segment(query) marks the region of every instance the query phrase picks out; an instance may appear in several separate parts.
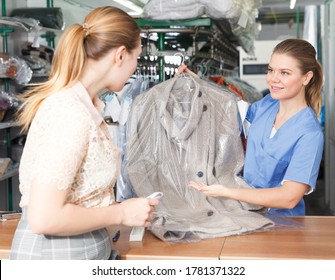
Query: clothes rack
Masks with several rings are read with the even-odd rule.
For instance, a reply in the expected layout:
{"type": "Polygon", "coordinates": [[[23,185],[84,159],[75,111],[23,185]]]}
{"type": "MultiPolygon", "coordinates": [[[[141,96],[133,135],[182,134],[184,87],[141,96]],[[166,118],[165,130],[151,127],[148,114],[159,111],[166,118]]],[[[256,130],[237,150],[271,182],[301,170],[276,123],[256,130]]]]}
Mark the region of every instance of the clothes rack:
{"type": "MultiPolygon", "coordinates": [[[[237,40],[233,38],[232,32],[227,33],[227,28],[223,29],[219,27],[223,25],[222,20],[214,20],[210,18],[201,18],[189,20],[170,20],[166,21],[158,20],[146,20],[142,18],[136,20],[142,30],[143,46],[142,58],[152,56],[157,57],[157,61],[153,62],[159,70],[159,81],[165,81],[165,70],[166,64],[163,57],[172,56],[176,53],[180,53],[185,59],[189,59],[188,65],[202,64],[204,60],[216,62],[216,68],[221,69],[234,70],[238,65],[238,61],[237,40]]],[[[173,66],[177,69],[178,65],[173,66]]]]}

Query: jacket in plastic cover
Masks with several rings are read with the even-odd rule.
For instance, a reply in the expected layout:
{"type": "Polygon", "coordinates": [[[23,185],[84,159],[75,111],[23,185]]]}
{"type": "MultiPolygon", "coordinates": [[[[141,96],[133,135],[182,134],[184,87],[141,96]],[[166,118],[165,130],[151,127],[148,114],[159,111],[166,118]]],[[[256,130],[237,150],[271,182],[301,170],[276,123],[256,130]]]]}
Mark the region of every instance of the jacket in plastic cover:
{"type": "Polygon", "coordinates": [[[132,106],[128,122],[127,141],[124,160],[126,171],[126,176],[136,195],[145,197],[156,191],[165,193],[156,209],[156,219],[152,222],[151,231],[160,239],[173,242],[188,241],[239,234],[254,231],[264,230],[272,226],[273,222],[263,215],[261,207],[229,199],[208,197],[196,190],[187,186],[190,180],[200,181],[206,184],[222,184],[231,188],[252,188],[239,176],[244,162],[244,154],[240,136],[241,128],[236,95],[213,83],[187,74],[183,74],[154,86],[149,90],[136,97],[132,106]]]}

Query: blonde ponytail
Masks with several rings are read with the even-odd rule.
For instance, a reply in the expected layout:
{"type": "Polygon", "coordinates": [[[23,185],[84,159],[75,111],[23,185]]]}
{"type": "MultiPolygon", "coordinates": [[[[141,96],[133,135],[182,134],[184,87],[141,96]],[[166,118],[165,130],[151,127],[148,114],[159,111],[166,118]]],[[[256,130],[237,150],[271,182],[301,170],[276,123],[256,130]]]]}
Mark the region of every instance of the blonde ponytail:
{"type": "Polygon", "coordinates": [[[135,20],[125,12],[117,8],[109,6],[96,8],[88,14],[83,25],[77,24],[71,25],[62,35],[56,48],[52,64],[50,75],[46,82],[39,84],[33,84],[30,90],[29,90],[21,96],[23,104],[17,115],[17,123],[21,126],[23,131],[27,131],[41,103],[48,97],[54,93],[62,89],[70,86],[77,81],[85,64],[87,58],[97,60],[103,57],[112,49],[124,45],[129,53],[136,48],[139,42],[133,38],[139,38],[140,30],[135,20]]]}

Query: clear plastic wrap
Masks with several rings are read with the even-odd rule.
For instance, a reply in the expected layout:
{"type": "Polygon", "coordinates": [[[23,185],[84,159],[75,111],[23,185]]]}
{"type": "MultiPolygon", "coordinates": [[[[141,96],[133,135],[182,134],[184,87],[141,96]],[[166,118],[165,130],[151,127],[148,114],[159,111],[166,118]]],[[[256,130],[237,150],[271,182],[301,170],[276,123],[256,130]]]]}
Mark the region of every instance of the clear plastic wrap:
{"type": "Polygon", "coordinates": [[[124,149],[124,175],[136,196],[146,197],[154,192],[159,191],[165,193],[156,209],[156,218],[152,223],[151,230],[156,236],[165,241],[174,242],[188,242],[208,238],[225,236],[267,230],[274,226],[274,222],[265,216],[262,207],[229,199],[208,197],[194,189],[187,186],[190,180],[198,181],[208,184],[221,184],[233,188],[252,188],[239,176],[244,162],[244,153],[241,138],[241,123],[238,111],[236,95],[214,84],[183,73],[182,77],[176,77],[156,85],[148,91],[137,96],[132,105],[128,121],[127,132],[127,142],[124,149]]]}
{"type": "Polygon", "coordinates": [[[0,57],[0,75],[3,76],[13,79],[15,79],[16,82],[21,85],[26,84],[31,80],[32,76],[32,71],[27,64],[23,59],[18,57],[19,56],[11,56],[7,54],[1,52],[0,57]]]}
{"type": "Polygon", "coordinates": [[[12,26],[19,27],[28,32],[32,32],[34,33],[34,37],[32,45],[35,47],[39,47],[39,32],[42,28],[39,21],[35,19],[29,18],[9,17],[0,17],[0,24],[4,24],[12,26]]]}
{"type": "Polygon", "coordinates": [[[145,18],[160,20],[175,20],[188,19],[200,17],[205,14],[205,7],[197,0],[149,0],[143,9],[142,17],[145,18]],[[189,7],[192,5],[192,8],[189,7]]]}
{"type": "Polygon", "coordinates": [[[23,85],[24,85],[28,84],[32,77],[33,72],[24,59],[21,58],[16,56],[13,58],[16,60],[18,67],[17,76],[16,74],[15,80],[18,84],[23,85]]]}
{"type": "Polygon", "coordinates": [[[254,54],[254,41],[258,33],[256,26],[256,18],[258,15],[258,8],[260,8],[262,4],[262,0],[224,0],[226,1],[218,0],[149,0],[143,9],[142,17],[145,18],[157,20],[178,20],[191,19],[206,16],[218,20],[226,19],[229,23],[233,34],[235,35],[237,40],[244,50],[249,54],[254,54]]]}
{"type": "Polygon", "coordinates": [[[0,23],[12,26],[19,27],[28,32],[39,31],[41,28],[40,23],[38,20],[30,18],[9,17],[8,17],[0,17],[0,23]]]}
{"type": "Polygon", "coordinates": [[[4,110],[5,111],[12,108],[17,108],[19,105],[20,104],[19,100],[14,94],[3,91],[0,91],[0,110],[4,110]]]}
{"type": "MultiPolygon", "coordinates": [[[[141,93],[142,81],[138,80],[134,80],[133,82],[129,84],[129,87],[127,87],[127,91],[122,95],[121,100],[121,110],[118,131],[118,138],[117,142],[118,146],[123,150],[125,150],[127,135],[127,124],[129,112],[132,103],[135,97],[141,93]]],[[[129,198],[133,197],[132,189],[124,179],[124,165],[121,169],[121,174],[117,180],[116,187],[117,188],[116,195],[116,201],[120,202],[129,198]]],[[[124,161],[123,159],[124,155],[123,153],[121,156],[122,159],[121,164],[123,165],[124,161]]]]}
{"type": "Polygon", "coordinates": [[[17,73],[17,63],[15,59],[9,55],[5,53],[1,53],[0,56],[0,75],[6,77],[11,78],[15,78],[17,73]]]}
{"type": "Polygon", "coordinates": [[[240,10],[236,8],[241,1],[242,0],[224,0],[226,1],[218,0],[149,0],[143,9],[142,17],[153,19],[162,20],[171,20],[190,19],[200,17],[206,15],[210,17],[215,19],[232,18],[236,17],[240,15],[240,10]]]}
{"type": "MultiPolygon", "coordinates": [[[[103,115],[105,120],[108,125],[109,131],[114,142],[121,150],[125,150],[127,135],[127,125],[128,117],[132,102],[137,95],[148,89],[149,85],[149,79],[135,78],[131,77],[127,82],[122,91],[111,94],[111,92],[106,92],[100,97],[106,105],[103,115]]],[[[121,202],[134,196],[132,189],[124,178],[124,169],[122,165],[120,177],[117,180],[115,194],[116,192],[115,199],[117,202],[121,202]]],[[[123,164],[123,159],[124,155],[121,153],[121,164],[123,164]]]]}
{"type": "Polygon", "coordinates": [[[48,28],[63,30],[65,26],[65,23],[63,19],[63,14],[61,8],[57,7],[51,7],[47,8],[41,7],[29,7],[27,8],[19,8],[12,10],[11,16],[13,17],[20,18],[31,18],[36,20],[39,21],[41,26],[48,28]]]}

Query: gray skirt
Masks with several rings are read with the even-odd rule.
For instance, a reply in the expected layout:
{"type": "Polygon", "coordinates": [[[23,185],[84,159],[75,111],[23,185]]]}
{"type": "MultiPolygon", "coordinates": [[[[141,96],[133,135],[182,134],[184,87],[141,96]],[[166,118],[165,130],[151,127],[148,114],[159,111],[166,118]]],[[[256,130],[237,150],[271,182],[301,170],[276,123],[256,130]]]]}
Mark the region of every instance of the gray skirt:
{"type": "Polygon", "coordinates": [[[24,209],[13,239],[11,251],[10,255],[10,259],[17,260],[82,260],[98,260],[109,259],[111,252],[111,244],[108,232],[106,229],[102,229],[74,236],[57,236],[38,234],[33,234],[27,221],[26,212],[24,209]]]}

